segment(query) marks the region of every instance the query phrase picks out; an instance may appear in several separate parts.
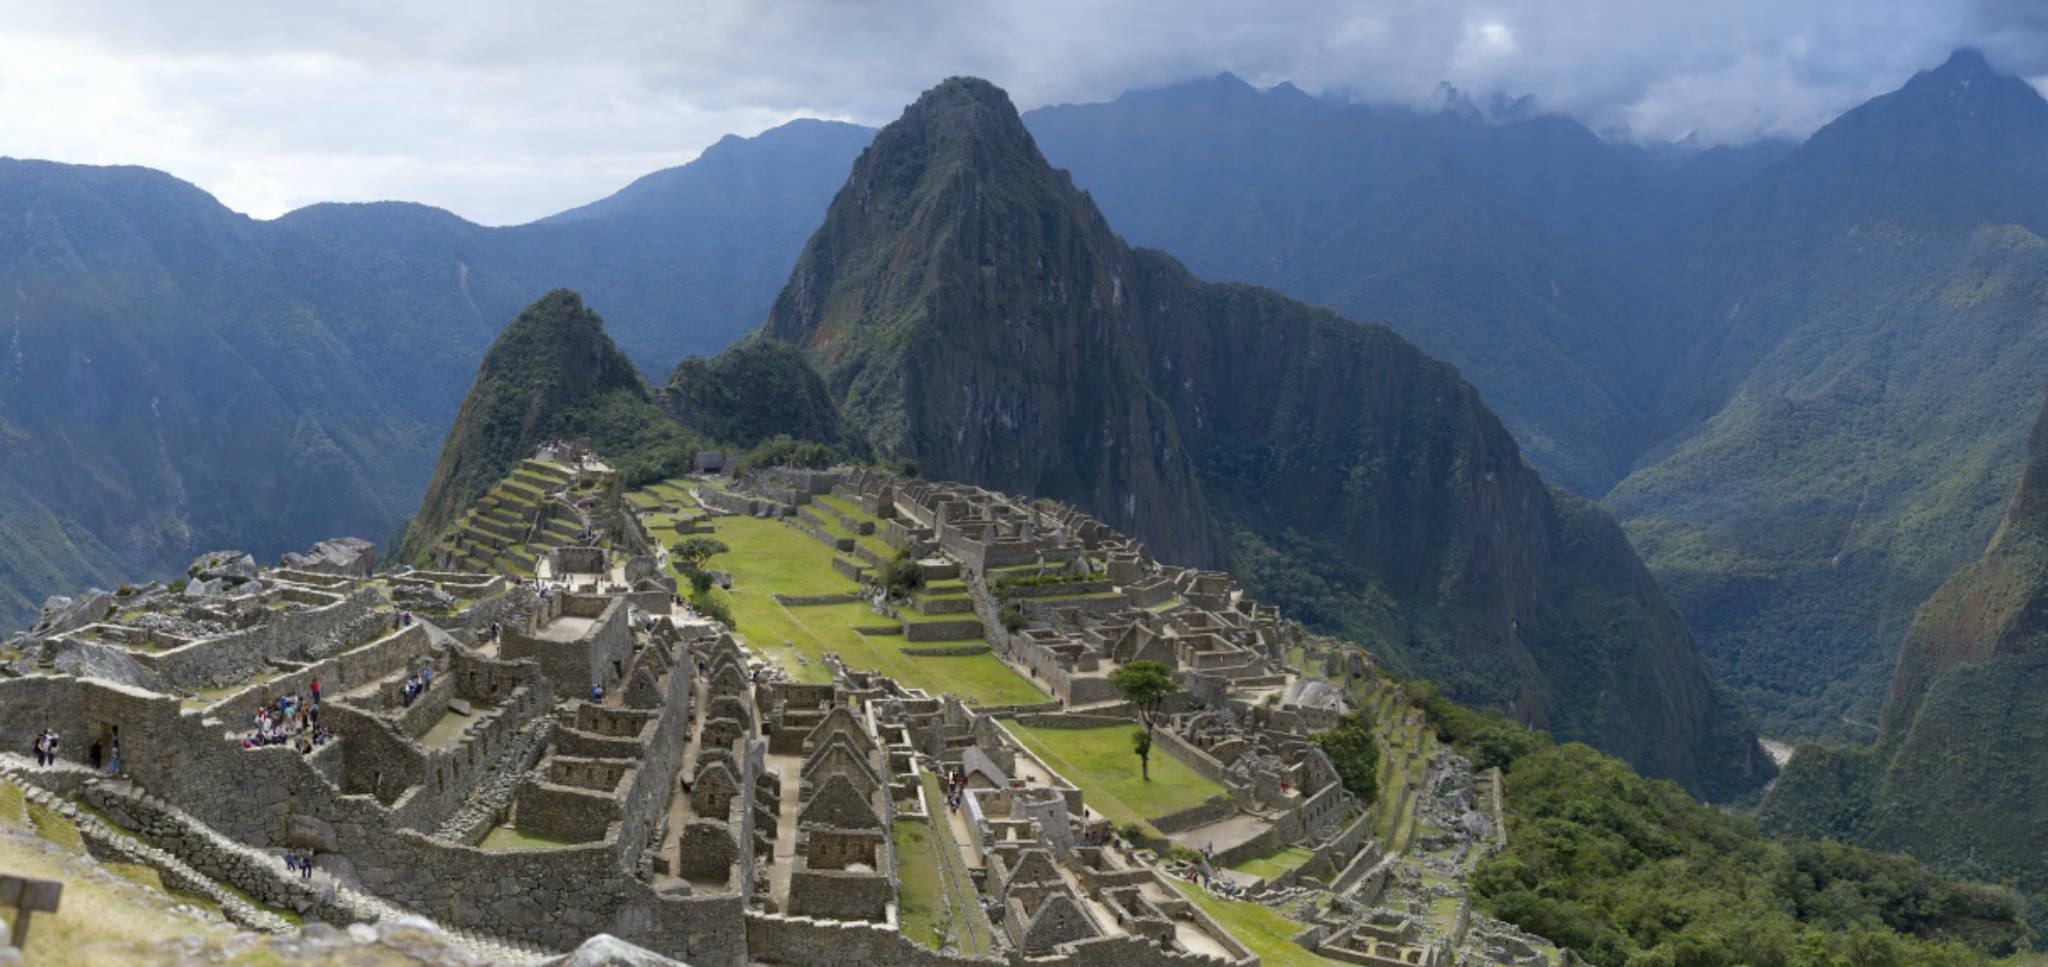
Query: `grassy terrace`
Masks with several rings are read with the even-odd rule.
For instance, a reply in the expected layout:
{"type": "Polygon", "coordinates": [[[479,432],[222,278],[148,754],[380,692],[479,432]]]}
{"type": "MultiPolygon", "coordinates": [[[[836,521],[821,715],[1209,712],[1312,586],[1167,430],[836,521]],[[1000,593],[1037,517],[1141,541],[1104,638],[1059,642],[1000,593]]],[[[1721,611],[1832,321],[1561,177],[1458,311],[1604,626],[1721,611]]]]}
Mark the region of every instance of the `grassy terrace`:
{"type": "Polygon", "coordinates": [[[1289,846],[1273,852],[1242,860],[1230,865],[1230,869],[1267,879],[1275,878],[1296,869],[1314,856],[1312,850],[1299,846],[1289,846]]]}
{"type": "Polygon", "coordinates": [[[1307,927],[1270,908],[1256,903],[1226,900],[1213,896],[1194,884],[1169,877],[1175,887],[1256,954],[1264,967],[1316,967],[1321,964],[1336,967],[1344,962],[1319,956],[1293,943],[1291,937],[1307,927]]]}
{"type": "Polygon", "coordinates": [[[950,913],[933,828],[928,821],[921,819],[896,819],[891,828],[899,886],[899,917],[901,932],[912,940],[934,949],[941,949],[945,943],[950,913]]]}
{"type": "MultiPolygon", "coordinates": [[[[935,821],[898,819],[891,825],[899,882],[899,917],[903,934],[936,950],[950,945],[967,955],[987,955],[993,950],[993,928],[981,910],[969,869],[960,857],[959,846],[942,816],[935,821]]],[[[943,801],[935,775],[926,772],[923,777],[927,803],[935,805],[943,801]]]]}
{"type": "Polygon", "coordinates": [[[1136,726],[1122,725],[1083,729],[1040,729],[1008,722],[1009,730],[1045,764],[1083,790],[1086,803],[1119,825],[1147,820],[1197,806],[1211,796],[1226,791],[1155,744],[1151,762],[1152,780],[1142,779],[1130,737],[1136,726]]]}
{"type": "MultiPolygon", "coordinates": [[[[801,597],[839,594],[857,590],[857,584],[831,568],[832,549],[784,522],[725,515],[711,520],[715,537],[727,544],[731,552],[712,559],[707,566],[733,574],[732,592],[713,592],[728,602],[740,632],[757,651],[780,664],[799,680],[822,683],[831,679],[820,659],[825,652],[836,652],[853,667],[879,670],[906,685],[984,705],[1032,704],[1048,700],[1045,693],[992,655],[934,657],[905,655],[902,650],[911,644],[901,635],[874,636],[857,633],[856,628],[893,626],[895,620],[872,613],[864,603],[788,606],[775,602],[773,594],[801,597]]],[[[657,539],[669,544],[679,539],[670,525],[650,527],[657,539]]],[[[911,621],[943,620],[905,612],[911,621]]]]}

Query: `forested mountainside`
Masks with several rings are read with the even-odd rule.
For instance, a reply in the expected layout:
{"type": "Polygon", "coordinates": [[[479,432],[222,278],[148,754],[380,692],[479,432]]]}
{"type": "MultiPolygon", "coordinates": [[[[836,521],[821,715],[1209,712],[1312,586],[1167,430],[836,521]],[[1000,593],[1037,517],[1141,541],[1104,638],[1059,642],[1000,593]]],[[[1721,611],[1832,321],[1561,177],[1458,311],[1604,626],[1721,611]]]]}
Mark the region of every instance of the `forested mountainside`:
{"type": "Polygon", "coordinates": [[[1897,646],[1916,605],[1986,546],[2018,474],[2022,444],[2048,361],[2048,243],[2048,104],[2024,81],[1998,74],[1974,53],[1965,52],[1827,126],[1688,235],[1672,261],[1664,296],[1652,311],[1680,352],[1665,364],[1663,425],[1673,436],[1606,499],[1698,635],[1709,659],[1772,731],[1870,740],[1897,646]]]}
{"type": "Polygon", "coordinates": [[[2013,883],[2032,895],[2035,924],[2048,923],[2048,746],[2048,407],[2043,407],[2026,446],[2024,471],[1997,530],[1979,559],[1960,569],[1920,606],[1904,638],[1884,712],[1882,738],[1874,749],[1802,746],[1763,808],[1766,826],[1785,833],[1842,840],[1911,853],[1937,868],[1988,881],[2013,883]]]}
{"type": "Polygon", "coordinates": [[[1234,566],[1258,593],[1307,618],[1350,631],[1412,670],[1443,679],[1457,694],[1615,751],[1647,770],[1716,796],[1752,787],[1769,774],[1744,717],[1711,682],[1679,620],[1605,514],[1544,484],[1471,385],[1385,327],[1358,324],[1257,287],[1203,284],[1164,253],[1128,248],[1069,177],[1048,165],[1003,93],[982,80],[953,79],[926,93],[864,151],[767,318],[763,335],[800,346],[820,371],[846,425],[885,457],[910,458],[928,475],[1073,501],[1144,539],[1165,559],[1234,566]]]}
{"type": "Polygon", "coordinates": [[[625,351],[665,368],[686,353],[712,353],[759,322],[808,231],[870,132],[852,125],[801,121],[753,138],[721,141],[694,163],[648,176],[611,198],[538,225],[486,229],[435,209],[409,204],[317,205],[266,223],[234,213],[197,188],[154,170],[0,161],[0,526],[0,619],[24,621],[47,594],[171,571],[205,548],[240,546],[265,557],[340,533],[384,540],[414,507],[467,380],[503,323],[556,286],[577,285],[610,314],[625,351]]]}

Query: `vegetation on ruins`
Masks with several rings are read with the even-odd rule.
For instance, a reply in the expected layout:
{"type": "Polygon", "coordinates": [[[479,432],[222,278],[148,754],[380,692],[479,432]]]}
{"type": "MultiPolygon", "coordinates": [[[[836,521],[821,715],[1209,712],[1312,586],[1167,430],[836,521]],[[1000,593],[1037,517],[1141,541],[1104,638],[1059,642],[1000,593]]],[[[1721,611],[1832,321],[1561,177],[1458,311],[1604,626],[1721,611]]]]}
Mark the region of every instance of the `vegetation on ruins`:
{"type": "Polygon", "coordinates": [[[1013,634],[1023,629],[1028,622],[1028,618],[1021,604],[1011,601],[1003,604],[999,614],[999,620],[1004,629],[1013,634]]]}
{"type": "Polygon", "coordinates": [[[1142,778],[1150,780],[1149,760],[1155,726],[1164,716],[1164,706],[1167,699],[1179,691],[1171,669],[1162,662],[1141,660],[1127,663],[1111,671],[1107,678],[1138,715],[1141,727],[1132,733],[1132,749],[1140,760],[1142,778]]]}
{"type": "Polygon", "coordinates": [[[1482,767],[1503,768],[1508,845],[1481,862],[1471,882],[1483,911],[1576,950],[1594,964],[1807,965],[1837,967],[1967,964],[2024,949],[2033,936],[2021,920],[2021,901],[2007,889],[1943,879],[1908,858],[1828,843],[1788,843],[1759,834],[1752,822],[1700,803],[1670,782],[1646,779],[1617,760],[1577,743],[1559,744],[1494,715],[1458,706],[1428,684],[1416,683],[1408,691],[1439,736],[1482,767]]]}
{"type": "Polygon", "coordinates": [[[1346,714],[1335,729],[1316,734],[1312,737],[1328,756],[1339,775],[1344,788],[1363,802],[1370,803],[1377,800],[1380,762],[1380,749],[1374,724],[1369,713],[1359,711],[1346,714]]]}
{"type": "Polygon", "coordinates": [[[743,473],[773,467],[786,467],[820,469],[840,461],[843,455],[832,446],[798,438],[785,434],[779,434],[759,442],[738,461],[736,472],[743,473]]]}
{"type": "Polygon", "coordinates": [[[898,548],[894,554],[880,564],[875,571],[875,581],[892,598],[904,598],[916,590],[922,582],[922,572],[915,555],[909,548],[898,548]]]}
{"type": "Polygon", "coordinates": [[[695,590],[688,599],[691,606],[699,614],[712,619],[730,628],[737,627],[731,610],[725,599],[713,593],[709,587],[700,590],[695,590]]]}

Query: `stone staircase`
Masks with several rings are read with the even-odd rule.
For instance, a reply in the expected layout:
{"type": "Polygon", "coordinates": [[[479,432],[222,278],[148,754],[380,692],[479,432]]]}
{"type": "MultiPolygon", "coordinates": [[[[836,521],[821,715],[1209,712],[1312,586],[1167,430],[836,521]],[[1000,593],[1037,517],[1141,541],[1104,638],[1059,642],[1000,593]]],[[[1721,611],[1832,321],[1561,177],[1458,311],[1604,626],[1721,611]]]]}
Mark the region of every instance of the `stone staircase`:
{"type": "MultiPolygon", "coordinates": [[[[274,909],[283,909],[334,924],[371,923],[416,915],[410,911],[346,884],[323,870],[306,879],[285,871],[280,858],[224,836],[172,804],[124,779],[102,777],[81,767],[68,767],[85,775],[55,774],[13,754],[0,757],[0,773],[32,790],[31,795],[77,822],[82,833],[128,861],[150,865],[181,889],[191,889],[215,899],[232,920],[254,929],[283,934],[294,929],[286,919],[252,904],[219,884],[228,884],[274,909]],[[75,786],[87,803],[112,823],[81,809],[48,786],[75,786]]],[[[547,959],[552,953],[536,946],[494,938],[469,931],[440,927],[458,945],[493,963],[525,964],[547,959]]]]}

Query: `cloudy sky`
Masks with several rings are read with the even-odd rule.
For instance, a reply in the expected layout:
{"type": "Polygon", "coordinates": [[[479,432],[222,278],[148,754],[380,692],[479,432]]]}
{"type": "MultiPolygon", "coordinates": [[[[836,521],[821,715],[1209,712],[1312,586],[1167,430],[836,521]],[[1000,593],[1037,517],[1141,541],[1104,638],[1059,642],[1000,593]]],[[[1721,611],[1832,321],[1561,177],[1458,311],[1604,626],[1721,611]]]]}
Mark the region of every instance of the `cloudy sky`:
{"type": "Polygon", "coordinates": [[[965,72],[1007,87],[1021,107],[1110,98],[1122,91],[1231,70],[1262,86],[1288,79],[1306,89],[1377,102],[1420,102],[1444,80],[1470,92],[1527,94],[1602,131],[1653,140],[1694,135],[1712,144],[1807,133],[1836,114],[1941,61],[1954,46],[1981,46],[1997,65],[2048,87],[2048,0],[1290,0],[1286,3],[1197,0],[1034,0],[997,4],[971,0],[628,2],[269,0],[0,0],[0,155],[154,166],[195,182],[237,209],[266,218],[317,200],[416,199],[493,225],[523,221],[600,197],[642,173],[686,161],[725,133],[749,134],[802,115],[882,124],[938,78],[965,72]]]}

